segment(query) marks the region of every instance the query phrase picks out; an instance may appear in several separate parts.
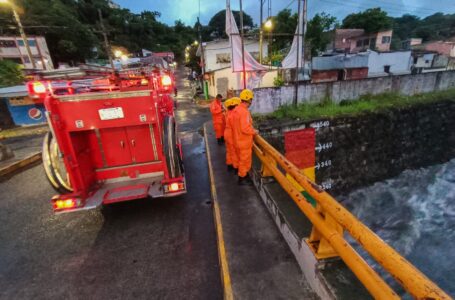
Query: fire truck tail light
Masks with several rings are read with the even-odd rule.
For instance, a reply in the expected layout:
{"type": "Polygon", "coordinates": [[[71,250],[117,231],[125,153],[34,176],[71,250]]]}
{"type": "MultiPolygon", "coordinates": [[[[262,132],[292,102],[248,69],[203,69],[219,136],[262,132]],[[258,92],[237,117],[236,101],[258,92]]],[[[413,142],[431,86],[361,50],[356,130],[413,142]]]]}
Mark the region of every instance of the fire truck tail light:
{"type": "Polygon", "coordinates": [[[66,210],[79,207],[82,206],[82,201],[78,198],[70,198],[66,199],[54,199],[52,200],[53,204],[53,207],[55,211],[59,211],[66,210]]]}
{"type": "Polygon", "coordinates": [[[31,83],[31,91],[35,94],[42,94],[46,93],[46,88],[44,84],[42,82],[36,81],[31,83]]]}
{"type": "Polygon", "coordinates": [[[185,189],[185,187],[184,183],[180,182],[175,182],[164,186],[164,189],[166,193],[171,193],[181,191],[185,189]]]}
{"type": "Polygon", "coordinates": [[[163,77],[162,75],[161,82],[163,86],[168,86],[172,85],[172,80],[170,76],[166,75],[164,75],[163,77]]]}

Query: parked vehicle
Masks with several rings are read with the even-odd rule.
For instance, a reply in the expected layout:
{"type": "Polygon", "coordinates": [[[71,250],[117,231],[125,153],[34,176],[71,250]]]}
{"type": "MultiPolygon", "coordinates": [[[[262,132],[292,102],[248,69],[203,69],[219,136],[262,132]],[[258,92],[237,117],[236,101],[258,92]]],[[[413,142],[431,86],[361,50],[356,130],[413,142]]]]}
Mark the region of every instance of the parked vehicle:
{"type": "Polygon", "coordinates": [[[43,164],[50,183],[60,193],[52,198],[53,209],[57,213],[91,209],[102,205],[148,197],[170,197],[186,193],[186,188],[181,145],[177,136],[177,126],[174,115],[174,102],[171,96],[174,83],[170,76],[155,70],[141,68],[127,70],[99,78],[71,80],[33,81],[28,83],[29,94],[35,101],[44,103],[50,130],[43,141],[43,164]]]}

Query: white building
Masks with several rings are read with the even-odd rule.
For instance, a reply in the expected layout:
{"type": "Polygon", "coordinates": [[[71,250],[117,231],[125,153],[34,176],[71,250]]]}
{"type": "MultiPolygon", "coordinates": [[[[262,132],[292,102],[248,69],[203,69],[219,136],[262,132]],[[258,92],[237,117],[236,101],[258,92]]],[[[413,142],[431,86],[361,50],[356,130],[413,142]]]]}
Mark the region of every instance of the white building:
{"type": "MultiPolygon", "coordinates": [[[[0,60],[4,59],[8,59],[16,62],[23,65],[27,69],[32,69],[33,67],[29,59],[25,45],[23,40],[21,37],[1,36],[0,39],[0,60]]],[[[51,70],[55,68],[54,67],[51,59],[50,54],[45,38],[40,36],[30,36],[27,37],[31,52],[37,69],[51,70]]]]}
{"type": "MultiPolygon", "coordinates": [[[[219,93],[226,97],[227,90],[240,90],[243,86],[243,80],[242,73],[233,73],[231,69],[231,48],[228,40],[217,40],[219,41],[208,42],[202,44],[204,56],[206,77],[208,84],[209,95],[213,96],[219,93]]],[[[258,74],[247,72],[247,80],[254,81],[256,87],[268,87],[273,86],[273,80],[277,75],[276,69],[271,69],[270,71],[258,77],[258,74]]],[[[245,39],[245,50],[249,52],[255,58],[259,61],[259,41],[245,39]]],[[[263,57],[268,57],[268,41],[263,41],[263,57]]]]}
{"type": "MultiPolygon", "coordinates": [[[[206,72],[210,72],[225,68],[230,67],[231,57],[231,48],[228,40],[219,40],[217,41],[203,43],[204,57],[206,69],[206,72]]],[[[255,58],[259,61],[259,41],[255,40],[251,40],[245,39],[244,46],[246,51],[248,51],[255,58]]],[[[263,57],[266,57],[268,54],[268,44],[265,40],[263,43],[263,57]]]]}
{"type": "Polygon", "coordinates": [[[411,51],[380,52],[369,51],[368,62],[368,77],[376,77],[392,75],[402,75],[411,73],[412,62],[411,51]]]}

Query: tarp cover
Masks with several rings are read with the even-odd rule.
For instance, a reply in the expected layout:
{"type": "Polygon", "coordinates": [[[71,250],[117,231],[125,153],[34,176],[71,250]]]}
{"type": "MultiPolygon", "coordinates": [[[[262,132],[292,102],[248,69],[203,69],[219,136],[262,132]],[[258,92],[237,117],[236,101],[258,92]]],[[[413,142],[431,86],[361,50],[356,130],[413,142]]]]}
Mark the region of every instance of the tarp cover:
{"type": "MultiPolygon", "coordinates": [[[[234,17],[230,8],[230,1],[228,0],[226,2],[226,33],[229,37],[231,48],[231,65],[233,72],[243,72],[242,57],[242,48],[241,37],[234,17]]],[[[245,71],[266,71],[268,67],[259,64],[249,52],[245,50],[244,54],[245,64],[245,71]]]]}
{"type": "MultiPolygon", "coordinates": [[[[304,68],[303,46],[303,42],[304,22],[303,13],[302,9],[299,13],[299,21],[295,33],[291,47],[290,51],[287,56],[283,59],[282,64],[282,68],[287,69],[292,68],[296,68],[297,62],[297,53],[301,54],[298,59],[298,68],[304,68]]],[[[303,0],[306,1],[308,0],[303,0]]]]}

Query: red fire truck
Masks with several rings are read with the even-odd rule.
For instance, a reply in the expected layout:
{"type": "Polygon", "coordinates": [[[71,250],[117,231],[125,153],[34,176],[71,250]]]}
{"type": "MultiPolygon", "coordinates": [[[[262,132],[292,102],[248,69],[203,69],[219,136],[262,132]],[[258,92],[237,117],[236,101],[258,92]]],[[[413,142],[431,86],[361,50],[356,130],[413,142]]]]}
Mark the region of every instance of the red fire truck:
{"type": "Polygon", "coordinates": [[[174,102],[170,95],[173,90],[173,80],[169,75],[159,72],[141,69],[127,70],[105,77],[74,80],[32,81],[28,83],[29,94],[35,101],[44,103],[50,131],[44,139],[43,148],[43,162],[46,174],[51,184],[60,194],[52,198],[53,209],[57,213],[91,209],[108,204],[148,197],[167,197],[180,195],[186,192],[181,145],[177,136],[177,130],[174,115],[174,102]]]}

